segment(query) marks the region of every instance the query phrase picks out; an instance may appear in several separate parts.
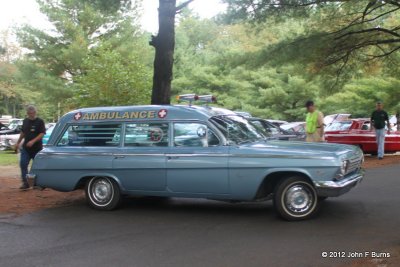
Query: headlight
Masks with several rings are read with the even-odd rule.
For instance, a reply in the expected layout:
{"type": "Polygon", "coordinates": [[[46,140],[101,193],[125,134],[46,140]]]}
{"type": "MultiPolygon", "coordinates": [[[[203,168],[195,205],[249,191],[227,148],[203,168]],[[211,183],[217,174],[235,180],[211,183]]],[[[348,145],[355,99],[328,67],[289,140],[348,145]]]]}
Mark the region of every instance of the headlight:
{"type": "Polygon", "coordinates": [[[339,170],[338,173],[335,178],[337,179],[335,180],[339,180],[343,178],[346,174],[347,173],[350,162],[347,160],[343,160],[339,170]]]}
{"type": "Polygon", "coordinates": [[[341,174],[344,175],[347,173],[349,165],[349,161],[348,160],[344,160],[346,161],[343,161],[340,169],[341,174]]]}

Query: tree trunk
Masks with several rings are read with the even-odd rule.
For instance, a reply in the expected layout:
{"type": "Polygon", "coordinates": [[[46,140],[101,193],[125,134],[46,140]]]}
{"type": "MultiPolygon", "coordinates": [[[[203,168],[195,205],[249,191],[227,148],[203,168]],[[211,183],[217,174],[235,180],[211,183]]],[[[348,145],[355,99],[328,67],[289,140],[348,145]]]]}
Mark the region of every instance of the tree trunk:
{"type": "Polygon", "coordinates": [[[173,66],[175,42],[175,26],[176,4],[176,0],[159,0],[159,30],[157,36],[153,36],[150,45],[155,47],[154,71],[153,80],[152,95],[151,104],[170,104],[171,92],[171,84],[173,76],[173,66]]]}

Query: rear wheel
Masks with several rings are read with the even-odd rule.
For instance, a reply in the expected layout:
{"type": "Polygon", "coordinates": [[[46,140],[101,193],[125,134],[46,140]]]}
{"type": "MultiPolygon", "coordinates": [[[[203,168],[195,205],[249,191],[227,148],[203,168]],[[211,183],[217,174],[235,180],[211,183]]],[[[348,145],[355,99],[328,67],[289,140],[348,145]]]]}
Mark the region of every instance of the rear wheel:
{"type": "Polygon", "coordinates": [[[318,210],[319,203],[317,194],[313,184],[306,179],[302,177],[297,176],[293,176],[285,179],[276,187],[274,194],[274,206],[278,214],[283,218],[290,221],[295,221],[307,219],[311,218],[318,210]]]}
{"type": "Polygon", "coordinates": [[[117,183],[112,179],[108,177],[92,177],[87,183],[85,187],[85,192],[87,201],[90,206],[96,209],[103,210],[112,210],[118,207],[121,201],[121,196],[120,189],[117,183]]]}

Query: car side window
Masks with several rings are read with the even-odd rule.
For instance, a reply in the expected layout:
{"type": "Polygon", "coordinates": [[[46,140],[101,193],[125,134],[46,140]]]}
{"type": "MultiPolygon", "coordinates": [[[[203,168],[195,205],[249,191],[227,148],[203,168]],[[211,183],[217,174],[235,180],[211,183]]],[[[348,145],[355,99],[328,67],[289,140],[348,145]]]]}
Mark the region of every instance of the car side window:
{"type": "Polygon", "coordinates": [[[130,147],[150,147],[154,146],[167,147],[169,143],[169,138],[168,134],[169,124],[167,123],[134,123],[132,124],[127,124],[125,130],[124,145],[130,147]]]}
{"type": "Polygon", "coordinates": [[[361,130],[370,130],[370,124],[371,123],[367,122],[363,124],[361,130]]]}
{"type": "Polygon", "coordinates": [[[58,146],[118,146],[120,143],[121,128],[121,124],[93,124],[89,125],[70,125],[63,134],[61,138],[57,143],[58,146]]]}
{"type": "Polygon", "coordinates": [[[212,130],[208,128],[205,124],[199,123],[174,123],[174,146],[179,147],[205,147],[217,146],[221,143],[218,138],[212,130]]]}

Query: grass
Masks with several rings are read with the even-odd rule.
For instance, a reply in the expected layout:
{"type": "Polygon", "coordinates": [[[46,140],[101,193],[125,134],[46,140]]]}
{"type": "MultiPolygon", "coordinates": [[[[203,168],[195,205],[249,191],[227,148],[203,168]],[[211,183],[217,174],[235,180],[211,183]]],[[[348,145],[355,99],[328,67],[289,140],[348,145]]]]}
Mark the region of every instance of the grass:
{"type": "Polygon", "coordinates": [[[17,165],[18,163],[18,155],[14,153],[16,152],[10,151],[0,151],[0,166],[4,166],[17,165]]]}

